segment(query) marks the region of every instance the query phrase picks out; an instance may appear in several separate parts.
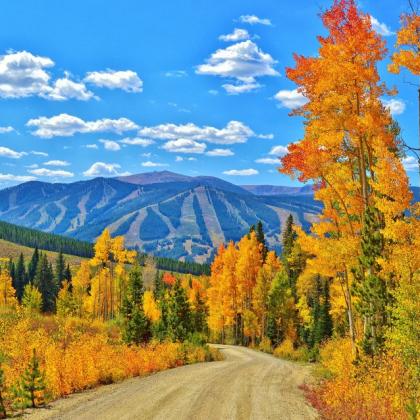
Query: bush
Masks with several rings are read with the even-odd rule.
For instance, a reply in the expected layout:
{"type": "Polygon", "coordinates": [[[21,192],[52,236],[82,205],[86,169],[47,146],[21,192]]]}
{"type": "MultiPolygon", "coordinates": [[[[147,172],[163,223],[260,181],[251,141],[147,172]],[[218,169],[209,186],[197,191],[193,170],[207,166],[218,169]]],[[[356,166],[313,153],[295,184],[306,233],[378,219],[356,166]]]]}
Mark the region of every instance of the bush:
{"type": "Polygon", "coordinates": [[[268,337],[263,337],[258,347],[259,350],[269,354],[273,353],[273,351],[271,341],[268,337]]]}
{"type": "Polygon", "coordinates": [[[293,342],[289,339],[285,339],[280,345],[276,347],[273,353],[276,357],[282,358],[293,361],[309,362],[311,358],[309,350],[304,346],[295,349],[293,342]]]}

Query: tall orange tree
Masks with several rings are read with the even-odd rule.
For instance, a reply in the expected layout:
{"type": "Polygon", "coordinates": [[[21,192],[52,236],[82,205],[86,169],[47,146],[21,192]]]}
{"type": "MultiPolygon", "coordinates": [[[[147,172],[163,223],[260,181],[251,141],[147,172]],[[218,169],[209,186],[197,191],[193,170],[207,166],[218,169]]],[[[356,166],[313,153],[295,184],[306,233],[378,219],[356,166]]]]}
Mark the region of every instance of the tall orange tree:
{"type": "MultiPolygon", "coordinates": [[[[362,250],[361,233],[365,227],[366,215],[373,208],[378,223],[374,225],[387,244],[396,240],[393,225],[401,216],[409,204],[411,197],[405,172],[398,154],[398,146],[390,113],[382,104],[380,97],[389,92],[380,79],[376,64],[385,57],[386,51],[383,39],[372,29],[370,17],[358,11],[354,0],[335,0],[333,6],[321,16],[328,35],[317,37],[320,45],[318,55],[314,57],[295,55],[296,67],[287,69],[287,76],[298,85],[299,91],[308,99],[307,103],[293,113],[305,118],[305,131],[303,139],[288,146],[288,154],[282,158],[282,172],[297,177],[302,181],[313,181],[317,186],[315,197],[323,202],[324,209],[319,221],[312,226],[312,237],[300,242],[303,249],[315,257],[307,263],[307,269],[336,279],[341,284],[347,305],[348,317],[354,353],[356,353],[356,332],[351,291],[351,285],[355,280],[353,270],[361,265],[362,250]]],[[[360,268],[362,281],[376,274],[381,269],[374,261],[360,268]]],[[[364,317],[365,330],[375,326],[372,318],[364,317]]],[[[381,253],[386,254],[386,250],[381,248],[381,253]]]]}

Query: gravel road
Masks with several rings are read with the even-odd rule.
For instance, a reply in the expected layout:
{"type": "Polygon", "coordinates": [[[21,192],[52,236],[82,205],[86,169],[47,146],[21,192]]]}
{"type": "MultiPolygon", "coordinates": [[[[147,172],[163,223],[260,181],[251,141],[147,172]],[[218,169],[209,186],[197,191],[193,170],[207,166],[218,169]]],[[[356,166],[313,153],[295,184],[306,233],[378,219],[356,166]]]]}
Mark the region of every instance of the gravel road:
{"type": "Polygon", "coordinates": [[[48,409],[38,409],[24,417],[29,419],[104,420],[148,419],[182,420],[213,420],[278,419],[283,420],[316,419],[317,415],[312,408],[307,405],[298,386],[311,377],[306,367],[276,358],[272,356],[245,348],[225,345],[217,345],[224,355],[225,361],[195,364],[166,371],[144,378],[133,378],[120,383],[102,387],[55,401],[48,409]]]}

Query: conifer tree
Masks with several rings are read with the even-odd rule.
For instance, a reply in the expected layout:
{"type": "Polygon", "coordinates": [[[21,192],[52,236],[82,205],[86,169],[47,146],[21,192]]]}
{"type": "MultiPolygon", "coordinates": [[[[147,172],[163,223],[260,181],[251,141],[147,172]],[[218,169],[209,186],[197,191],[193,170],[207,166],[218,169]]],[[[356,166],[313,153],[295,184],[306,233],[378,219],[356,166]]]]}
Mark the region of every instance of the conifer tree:
{"type": "Polygon", "coordinates": [[[33,353],[31,359],[20,380],[13,390],[14,397],[21,409],[29,406],[33,408],[44,405],[46,397],[46,388],[44,374],[40,369],[39,362],[35,349],[33,349],[33,353]]]}
{"type": "Polygon", "coordinates": [[[41,292],[43,304],[42,307],[43,312],[54,312],[58,290],[57,284],[54,278],[52,267],[47,258],[46,254],[40,254],[39,260],[37,269],[33,283],[36,288],[41,292]]]}
{"type": "Polygon", "coordinates": [[[23,291],[26,284],[27,284],[28,276],[26,272],[26,269],[24,260],[23,253],[21,253],[17,262],[15,270],[14,283],[13,285],[16,291],[16,294],[19,301],[21,301],[23,295],[23,291]]]}
{"type": "Polygon", "coordinates": [[[182,286],[179,277],[175,282],[168,304],[168,337],[173,341],[183,341],[187,338],[188,334],[192,332],[192,327],[191,310],[185,290],[182,286]]]}
{"type": "Polygon", "coordinates": [[[151,335],[150,328],[150,323],[144,312],[143,305],[144,291],[141,268],[137,264],[129,274],[128,285],[126,295],[123,301],[122,309],[122,313],[125,319],[124,340],[128,343],[140,344],[140,343],[149,341],[151,335]]]}
{"type": "Polygon", "coordinates": [[[382,256],[384,245],[384,240],[381,230],[383,226],[381,214],[378,210],[370,206],[366,210],[363,217],[364,221],[361,238],[361,254],[359,258],[359,267],[354,270],[355,281],[353,289],[354,294],[359,298],[357,303],[356,308],[362,316],[364,321],[364,336],[362,346],[367,354],[376,354],[383,342],[383,337],[384,331],[387,321],[387,308],[390,298],[387,290],[385,281],[379,276],[380,266],[377,260],[382,256]]]}
{"type": "Polygon", "coordinates": [[[39,251],[37,246],[34,250],[33,254],[30,261],[28,265],[28,282],[32,282],[34,280],[36,273],[40,256],[40,255],[39,251]]]}
{"type": "Polygon", "coordinates": [[[256,227],[256,233],[258,242],[262,245],[262,255],[263,261],[265,261],[267,254],[268,250],[265,238],[264,230],[263,229],[263,225],[261,220],[259,220],[256,227]]]}
{"type": "Polygon", "coordinates": [[[66,269],[64,257],[61,251],[60,251],[57,257],[55,265],[55,271],[54,273],[55,277],[55,281],[59,290],[61,289],[63,281],[65,280],[65,271],[66,269]]]}

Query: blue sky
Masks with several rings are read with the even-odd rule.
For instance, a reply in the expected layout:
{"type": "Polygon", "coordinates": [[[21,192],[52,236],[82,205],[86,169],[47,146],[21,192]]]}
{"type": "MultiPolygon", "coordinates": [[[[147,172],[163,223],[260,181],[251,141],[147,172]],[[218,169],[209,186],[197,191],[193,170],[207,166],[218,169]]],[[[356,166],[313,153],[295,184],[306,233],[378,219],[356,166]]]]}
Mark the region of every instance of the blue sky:
{"type": "MultiPolygon", "coordinates": [[[[67,1],[45,0],[4,0],[0,9],[0,188],[31,179],[55,182],[69,182],[101,175],[107,176],[166,169],[190,175],[214,175],[239,184],[297,185],[294,181],[276,172],[276,158],[288,143],[298,140],[302,134],[302,120],[288,116],[290,109],[302,99],[292,91],[296,88],[285,76],[285,67],[293,65],[292,54],[314,55],[317,50],[316,36],[323,31],[318,15],[332,1],[292,0],[168,0],[162,1],[112,0],[77,0],[67,1]]],[[[387,59],[380,68],[384,81],[400,90],[390,105],[408,143],[415,146],[417,141],[417,90],[405,81],[411,77],[390,75],[386,70],[387,59]]],[[[363,0],[361,8],[373,16],[391,51],[399,24],[399,16],[406,8],[406,0],[363,0]]],[[[420,185],[414,160],[408,157],[406,163],[413,185],[420,185]]]]}

